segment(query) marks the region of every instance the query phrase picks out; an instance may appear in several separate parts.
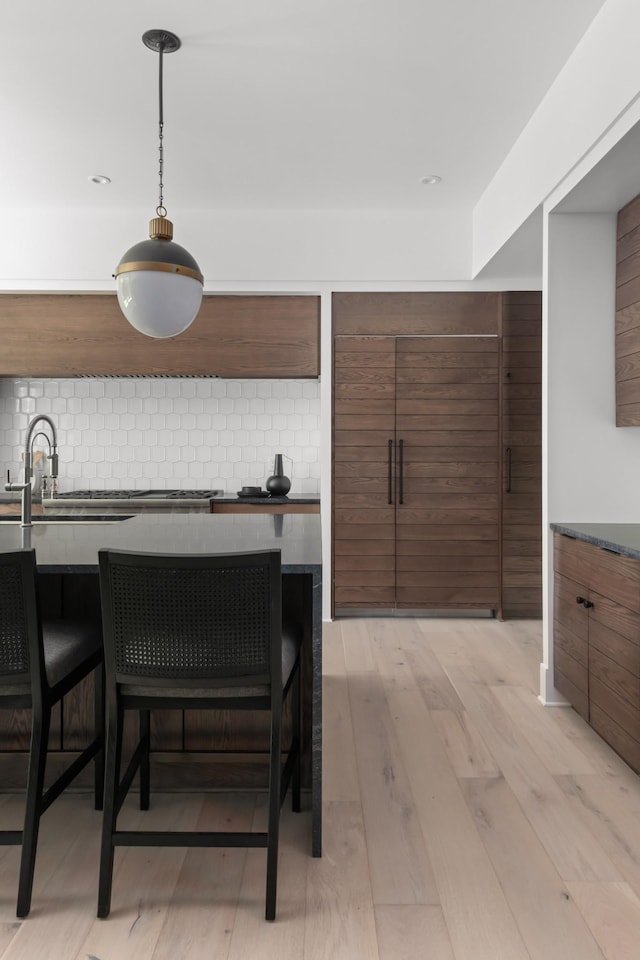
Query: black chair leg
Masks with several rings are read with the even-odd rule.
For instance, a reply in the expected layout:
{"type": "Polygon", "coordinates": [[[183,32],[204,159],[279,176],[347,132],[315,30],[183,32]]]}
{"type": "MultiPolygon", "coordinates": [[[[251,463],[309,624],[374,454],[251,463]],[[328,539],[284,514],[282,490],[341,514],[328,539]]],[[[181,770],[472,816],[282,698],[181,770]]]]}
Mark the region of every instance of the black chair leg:
{"type": "Polygon", "coordinates": [[[105,786],[99,876],[98,906],[97,913],[98,918],[106,918],[110,913],[114,856],[113,835],[115,831],[118,811],[118,800],[122,743],[122,710],[114,709],[115,716],[109,715],[106,740],[105,786]]]}
{"type": "Polygon", "coordinates": [[[50,723],[50,708],[48,704],[40,705],[33,705],[32,727],[28,779],[25,804],[25,811],[16,915],[20,918],[26,917],[30,911],[37,845],[39,829],[50,723]]]}
{"type": "Polygon", "coordinates": [[[274,921],[276,913],[277,881],[279,834],[281,778],[281,759],[280,755],[281,741],[281,718],[274,713],[272,715],[271,730],[269,786],[268,817],[266,897],[265,915],[266,921],[274,921]]]}
{"type": "Polygon", "coordinates": [[[94,807],[97,811],[103,809],[105,769],[105,678],[103,665],[101,664],[94,670],[94,737],[99,740],[101,747],[94,759],[94,807]]]}
{"type": "Polygon", "coordinates": [[[139,730],[140,740],[143,745],[143,749],[140,762],[140,800],[139,802],[140,810],[148,810],[150,805],[150,710],[141,710],[139,713],[139,730]]]}

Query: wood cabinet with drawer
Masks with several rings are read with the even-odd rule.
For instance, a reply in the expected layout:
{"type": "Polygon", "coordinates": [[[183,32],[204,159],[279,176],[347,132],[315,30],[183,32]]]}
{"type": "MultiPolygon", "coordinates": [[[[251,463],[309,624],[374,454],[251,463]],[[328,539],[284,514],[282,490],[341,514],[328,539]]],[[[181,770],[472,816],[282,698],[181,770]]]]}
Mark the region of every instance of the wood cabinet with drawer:
{"type": "Polygon", "coordinates": [[[640,772],[640,560],[621,555],[588,543],[556,533],[554,537],[554,668],[555,686],[590,724],[634,770],[640,772]]]}

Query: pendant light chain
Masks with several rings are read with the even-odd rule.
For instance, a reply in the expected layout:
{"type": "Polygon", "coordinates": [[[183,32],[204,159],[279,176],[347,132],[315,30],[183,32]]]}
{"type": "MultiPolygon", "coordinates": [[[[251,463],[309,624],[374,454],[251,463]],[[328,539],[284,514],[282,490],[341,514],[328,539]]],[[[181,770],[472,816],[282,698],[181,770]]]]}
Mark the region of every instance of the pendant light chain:
{"type": "Polygon", "coordinates": [[[166,217],[167,213],[163,200],[163,191],[164,187],[163,180],[163,168],[164,162],[163,145],[163,56],[165,45],[162,41],[159,45],[159,168],[158,172],[159,176],[159,203],[155,211],[159,217],[166,217]]]}

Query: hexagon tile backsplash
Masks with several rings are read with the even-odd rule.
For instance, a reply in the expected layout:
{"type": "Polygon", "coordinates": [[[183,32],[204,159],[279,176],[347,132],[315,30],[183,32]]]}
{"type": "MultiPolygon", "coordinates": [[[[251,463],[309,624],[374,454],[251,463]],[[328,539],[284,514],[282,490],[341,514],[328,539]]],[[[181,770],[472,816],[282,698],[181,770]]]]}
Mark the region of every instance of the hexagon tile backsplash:
{"type": "MultiPolygon", "coordinates": [[[[49,414],[57,426],[60,461],[58,490],[65,491],[93,488],[125,489],[162,488],[219,488],[233,494],[243,485],[261,485],[272,472],[276,452],[285,455],[285,471],[292,479],[291,494],[319,495],[320,473],[320,384],[309,380],[245,380],[154,378],[0,380],[0,464],[5,479],[8,469],[16,480],[21,474],[21,461],[26,428],[34,414],[49,414]]],[[[36,440],[35,449],[46,450],[46,443],[36,440]]]]}

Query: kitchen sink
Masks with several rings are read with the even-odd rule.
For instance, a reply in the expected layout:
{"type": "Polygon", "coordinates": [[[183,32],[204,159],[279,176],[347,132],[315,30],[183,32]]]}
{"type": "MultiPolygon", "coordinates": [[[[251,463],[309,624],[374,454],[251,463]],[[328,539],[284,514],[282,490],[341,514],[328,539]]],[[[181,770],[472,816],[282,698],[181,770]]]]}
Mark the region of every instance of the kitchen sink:
{"type": "MultiPolygon", "coordinates": [[[[124,520],[131,519],[134,515],[121,514],[105,515],[83,515],[74,514],[68,515],[42,516],[40,515],[32,517],[32,525],[72,524],[79,525],[119,522],[124,520]]],[[[8,515],[0,515],[0,522],[8,523],[16,525],[20,525],[21,521],[20,516],[13,514],[8,515]]]]}

